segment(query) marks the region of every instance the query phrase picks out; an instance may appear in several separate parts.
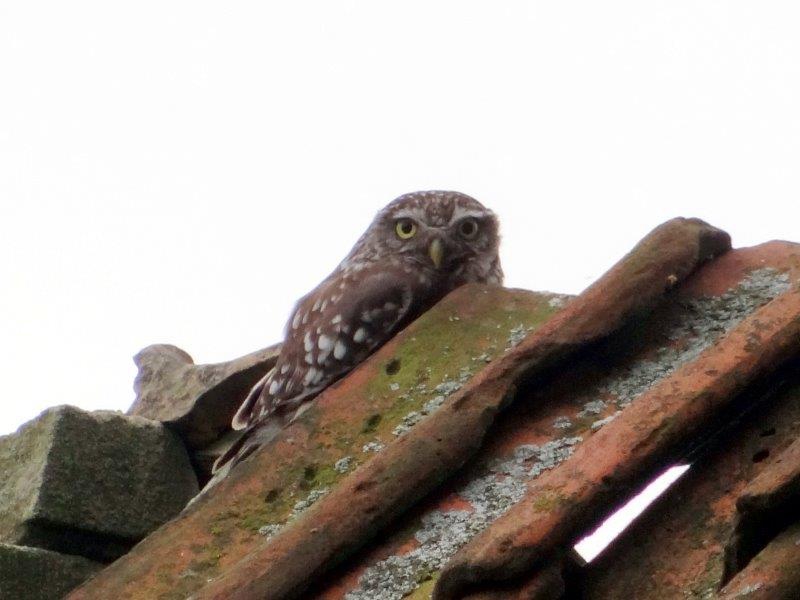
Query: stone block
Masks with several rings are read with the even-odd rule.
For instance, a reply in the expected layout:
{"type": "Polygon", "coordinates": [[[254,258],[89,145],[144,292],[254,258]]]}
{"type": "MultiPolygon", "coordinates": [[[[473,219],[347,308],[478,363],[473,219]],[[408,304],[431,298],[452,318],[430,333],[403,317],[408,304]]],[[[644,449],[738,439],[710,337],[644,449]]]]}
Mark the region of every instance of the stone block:
{"type": "Polygon", "coordinates": [[[13,434],[0,437],[0,504],[4,509],[0,514],[0,542],[38,547],[68,554],[82,555],[98,560],[111,560],[121,555],[151,531],[179,513],[190,498],[197,493],[197,482],[186,451],[178,437],[161,423],[108,411],[86,412],[72,406],[59,406],[47,410],[13,434]]]}
{"type": "Polygon", "coordinates": [[[191,451],[203,448],[215,442],[230,429],[231,419],[252,387],[272,368],[281,349],[278,344],[223,363],[196,365],[189,354],[178,347],[166,344],[156,344],[144,348],[133,359],[139,370],[134,383],[136,399],[127,414],[163,422],[178,432],[191,451]]]}
{"type": "Polygon", "coordinates": [[[0,600],[58,600],[104,566],[79,556],[66,555],[36,548],[9,545],[0,543],[0,600]]]}

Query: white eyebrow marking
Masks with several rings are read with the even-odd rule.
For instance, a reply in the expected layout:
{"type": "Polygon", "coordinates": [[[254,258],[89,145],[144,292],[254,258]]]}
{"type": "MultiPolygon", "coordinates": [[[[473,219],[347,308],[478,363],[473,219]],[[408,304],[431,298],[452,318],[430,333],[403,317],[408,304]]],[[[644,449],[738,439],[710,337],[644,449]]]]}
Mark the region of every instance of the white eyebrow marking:
{"type": "Polygon", "coordinates": [[[449,224],[452,224],[456,222],[461,219],[469,217],[476,218],[483,218],[487,216],[488,211],[480,211],[472,208],[468,208],[456,206],[451,217],[449,224]]]}
{"type": "Polygon", "coordinates": [[[410,208],[401,209],[396,212],[391,214],[391,217],[396,220],[398,219],[409,218],[414,219],[420,221],[424,221],[425,211],[420,207],[415,206],[410,208]]]}

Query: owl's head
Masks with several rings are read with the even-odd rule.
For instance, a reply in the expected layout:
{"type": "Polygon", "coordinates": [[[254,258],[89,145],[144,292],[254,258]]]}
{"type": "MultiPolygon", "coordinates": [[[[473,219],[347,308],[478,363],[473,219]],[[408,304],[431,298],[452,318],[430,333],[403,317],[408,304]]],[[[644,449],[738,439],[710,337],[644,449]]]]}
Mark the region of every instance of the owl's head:
{"type": "Polygon", "coordinates": [[[367,231],[359,241],[348,259],[358,258],[372,260],[394,258],[410,264],[438,279],[452,279],[455,283],[478,282],[501,283],[502,277],[499,261],[499,225],[495,214],[473,198],[461,193],[449,191],[424,191],[406,194],[397,198],[380,211],[367,231]]]}

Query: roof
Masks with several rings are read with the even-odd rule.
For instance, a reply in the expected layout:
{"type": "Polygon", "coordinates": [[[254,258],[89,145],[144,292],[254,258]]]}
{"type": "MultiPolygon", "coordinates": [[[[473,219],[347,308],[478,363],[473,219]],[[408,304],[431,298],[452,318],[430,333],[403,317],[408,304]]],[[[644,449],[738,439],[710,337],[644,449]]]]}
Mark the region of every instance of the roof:
{"type": "Polygon", "coordinates": [[[800,495],[800,245],[780,241],[732,251],[728,235],[696,219],[673,219],[653,231],[610,271],[578,297],[476,286],[461,287],[395,337],[356,370],[329,389],[270,445],[243,462],[216,488],[70,595],[71,599],[110,598],[399,598],[555,598],[574,593],[589,598],[738,597],[767,598],[796,597],[800,588],[800,517],[795,509],[800,495]],[[587,566],[575,555],[572,545],[657,474],[685,461],[694,467],[606,550],[587,566]]]}

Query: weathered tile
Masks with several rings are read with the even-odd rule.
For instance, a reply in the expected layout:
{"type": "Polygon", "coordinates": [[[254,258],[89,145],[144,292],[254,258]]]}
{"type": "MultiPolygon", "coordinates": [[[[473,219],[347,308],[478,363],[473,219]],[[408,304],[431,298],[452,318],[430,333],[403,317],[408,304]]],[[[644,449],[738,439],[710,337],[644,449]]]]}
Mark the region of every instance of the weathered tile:
{"type": "Polygon", "coordinates": [[[557,310],[564,296],[477,286],[460,289],[413,323],[350,374],[320,395],[311,408],[281,434],[272,445],[240,464],[216,489],[179,517],[148,538],[91,583],[73,593],[75,598],[184,598],[262,546],[267,539],[293,521],[312,503],[396,440],[395,429],[409,422],[409,415],[435,412],[441,396],[449,395],[469,381],[475,373],[504,354],[516,330],[534,330],[557,310]]]}

